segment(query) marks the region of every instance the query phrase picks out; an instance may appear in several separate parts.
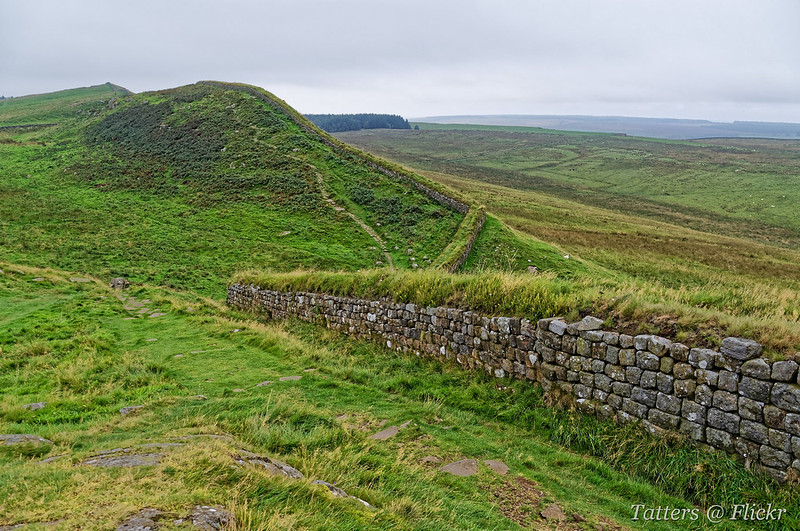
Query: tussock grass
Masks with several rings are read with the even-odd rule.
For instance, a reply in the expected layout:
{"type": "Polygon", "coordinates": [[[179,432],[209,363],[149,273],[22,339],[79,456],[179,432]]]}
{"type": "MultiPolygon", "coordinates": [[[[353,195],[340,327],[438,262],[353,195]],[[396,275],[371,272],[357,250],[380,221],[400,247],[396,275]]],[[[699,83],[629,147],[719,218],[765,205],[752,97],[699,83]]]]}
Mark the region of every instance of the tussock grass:
{"type": "Polygon", "coordinates": [[[121,303],[101,284],[35,283],[30,279],[40,272],[0,275],[0,315],[9,331],[0,335],[2,352],[17,354],[16,343],[43,359],[57,355],[54,344],[70,334],[96,337],[76,341],[78,373],[98,375],[86,397],[64,398],[48,377],[60,368],[20,366],[14,385],[0,385],[0,433],[36,433],[54,441],[53,449],[0,453],[0,525],[57,520],[64,526],[107,530],[146,505],[184,516],[197,504],[219,503],[234,511],[240,529],[394,529],[427,530],[519,528],[499,513],[494,496],[508,486],[484,467],[472,478],[451,477],[419,464],[421,456],[436,455],[448,461],[467,457],[505,460],[513,470],[546,493],[532,511],[531,525],[541,523],[536,512],[556,500],[566,512],[584,515],[591,526],[612,520],[633,528],[645,528],[630,520],[630,505],[637,503],[685,507],[741,499],[798,506],[797,493],[750,474],[728,457],[684,446],[680,441],[661,443],[546,404],[539,388],[526,382],[498,381],[480,373],[466,373],[458,366],[402,354],[297,321],[266,323],[191,294],[151,287],[135,288],[136,298],[157,301],[169,314],[157,320],[122,321],[121,303]],[[168,449],[159,465],[142,469],[100,469],[80,464],[103,450],[178,439],[186,445],[168,449]],[[273,477],[260,469],[233,467],[232,456],[243,449],[286,462],[302,471],[307,479],[296,481],[273,477]],[[373,512],[354,500],[335,498],[313,479],[331,482],[377,507],[373,512]],[[367,438],[383,426],[400,424],[412,420],[393,440],[379,442],[367,438]],[[38,302],[38,314],[2,303],[23,296],[38,302]],[[18,408],[33,396],[49,405],[36,413],[18,408]],[[118,408],[132,403],[145,405],[139,413],[121,417],[118,408]],[[105,385],[110,377],[122,373],[125,388],[105,385]],[[139,380],[137,370],[159,367],[155,376],[139,380]],[[298,382],[277,382],[278,376],[302,374],[298,382]],[[62,454],[68,455],[45,465],[35,460],[62,454]],[[213,433],[227,438],[172,438],[213,433]],[[55,321],[54,328],[35,329],[35,323],[55,321]],[[37,338],[18,342],[32,330],[37,338]],[[254,387],[266,378],[274,384],[254,387]],[[680,468],[701,463],[696,471],[680,468]],[[115,359],[116,370],[105,365],[115,359]]]}

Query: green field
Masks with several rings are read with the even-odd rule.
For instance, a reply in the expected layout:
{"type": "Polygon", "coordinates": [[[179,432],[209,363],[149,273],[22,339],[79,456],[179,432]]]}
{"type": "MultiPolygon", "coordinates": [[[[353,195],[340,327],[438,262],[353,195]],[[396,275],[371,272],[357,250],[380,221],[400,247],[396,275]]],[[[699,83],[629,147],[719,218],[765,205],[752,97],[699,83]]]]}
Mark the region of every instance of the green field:
{"type": "MultiPolygon", "coordinates": [[[[498,381],[451,366],[397,353],[298,322],[264,324],[228,310],[215,301],[148,285],[117,293],[97,281],[73,282],[76,274],[0,263],[0,389],[0,433],[34,433],[53,441],[53,446],[5,447],[0,452],[0,525],[55,522],[49,529],[109,529],[144,506],[181,514],[198,504],[221,504],[234,511],[241,529],[415,529],[419,530],[553,528],[538,513],[556,501],[568,516],[568,529],[651,529],[646,523],[630,521],[632,504],[689,508],[740,499],[798,507],[797,491],[775,488],[768,480],[751,475],[729,457],[639,435],[590,418],[548,407],[539,389],[522,382],[498,381]],[[503,460],[512,470],[500,476],[481,464],[477,475],[459,478],[437,470],[443,464],[463,458],[503,460]],[[243,450],[290,464],[306,477],[298,480],[272,476],[261,468],[235,464],[243,450]],[[87,463],[108,451],[115,455],[163,454],[155,465],[124,468],[93,467],[87,463]],[[316,479],[332,483],[373,506],[372,510],[351,499],[334,498],[316,479]],[[397,435],[384,441],[370,440],[372,433],[410,421],[397,435]],[[145,407],[124,417],[118,410],[135,404],[145,407]],[[45,408],[29,412],[22,405],[45,401],[45,408]],[[285,376],[301,376],[299,380],[280,381],[285,376]],[[422,461],[432,455],[441,463],[422,461]]],[[[695,529],[705,527],[689,521],[662,525],[658,529],[695,529]]],[[[732,524],[712,529],[746,529],[732,524]]]]}
{"type": "Polygon", "coordinates": [[[583,308],[619,324],[639,323],[639,331],[712,344],[725,334],[751,336],[780,352],[791,354],[800,349],[800,253],[796,228],[800,217],[788,204],[771,210],[773,226],[761,219],[750,222],[747,209],[722,215],[724,202],[714,198],[746,193],[747,187],[776,188],[781,182],[788,198],[799,194],[800,180],[792,177],[800,142],[732,140],[730,149],[720,140],[709,143],[650,140],[600,134],[567,133],[527,129],[523,131],[487,126],[438,126],[420,123],[421,131],[386,130],[341,133],[336,136],[372,153],[406,165],[485,204],[490,214],[517,231],[487,229],[479,238],[468,266],[476,271],[488,260],[493,268],[524,272],[530,264],[575,280],[586,288],[583,308]],[[733,165],[722,156],[731,151],[731,161],[763,169],[738,185],[718,179],[733,165]],[[683,208],[675,197],[685,194],[707,198],[707,206],[683,208]],[[658,190],[682,181],[687,189],[663,199],[658,190]]]}
{"type": "Polygon", "coordinates": [[[797,197],[797,143],[761,141],[668,142],[604,135],[477,127],[467,130],[421,124],[422,131],[367,131],[337,135],[365,153],[327,137],[272,94],[246,85],[203,83],[136,95],[112,84],[0,101],[0,433],[45,436],[52,444],[0,445],[0,529],[111,529],[146,506],[171,514],[158,529],[187,529],[179,520],[197,505],[222,504],[237,517],[232,529],[442,529],[749,529],[753,526],[688,520],[655,525],[631,519],[633,504],[703,509],[715,504],[752,503],[790,508],[788,519],[758,527],[777,530],[800,526],[799,491],[745,470],[735,458],[577,414],[566,397],[545,397],[535,384],[463,372],[459,367],[399,353],[297,321],[272,322],[225,307],[225,287],[233,280],[287,290],[308,290],[468,308],[487,313],[527,317],[598,315],[611,327],[631,333],[658,333],[694,346],[714,346],[728,334],[761,340],[770,356],[792,356],[800,347],[800,220],[783,196],[797,197]],[[470,205],[466,216],[435,202],[411,185],[408,178],[470,205]],[[445,269],[462,251],[485,210],[487,219],[461,272],[449,275],[445,269]],[[247,452],[297,468],[303,479],[272,475],[247,452]],[[479,461],[477,475],[457,478],[438,468],[467,457],[479,461]],[[93,461],[145,459],[131,467],[91,467],[93,461]],[[556,502],[567,518],[558,524],[540,513],[556,502]],[[130,279],[132,287],[120,293],[106,286],[117,275],[130,279]],[[336,497],[314,480],[327,481],[359,499],[336,497]],[[507,476],[491,471],[484,460],[501,460],[511,468],[507,476]],[[404,427],[382,442],[369,437],[390,426],[404,427]],[[366,152],[415,168],[420,177],[366,152]],[[755,207],[743,197],[757,189],[761,195],[755,207]],[[143,406],[126,416],[119,409],[129,406],[143,406]]]}

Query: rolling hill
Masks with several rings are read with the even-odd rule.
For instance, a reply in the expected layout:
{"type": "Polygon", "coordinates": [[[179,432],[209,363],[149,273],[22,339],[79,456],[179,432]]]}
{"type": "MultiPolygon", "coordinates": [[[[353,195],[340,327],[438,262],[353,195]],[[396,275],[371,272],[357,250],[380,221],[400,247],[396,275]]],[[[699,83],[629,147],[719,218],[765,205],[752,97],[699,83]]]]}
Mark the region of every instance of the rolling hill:
{"type": "Polygon", "coordinates": [[[254,87],[206,82],[174,89],[135,95],[111,84],[0,101],[0,215],[2,258],[18,262],[43,264],[211,292],[219,293],[227,278],[238,268],[289,270],[297,268],[353,270],[377,266],[426,267],[448,247],[465,214],[434,200],[407,181],[381,171],[381,164],[338,148],[326,135],[272,95],[254,87]]]}

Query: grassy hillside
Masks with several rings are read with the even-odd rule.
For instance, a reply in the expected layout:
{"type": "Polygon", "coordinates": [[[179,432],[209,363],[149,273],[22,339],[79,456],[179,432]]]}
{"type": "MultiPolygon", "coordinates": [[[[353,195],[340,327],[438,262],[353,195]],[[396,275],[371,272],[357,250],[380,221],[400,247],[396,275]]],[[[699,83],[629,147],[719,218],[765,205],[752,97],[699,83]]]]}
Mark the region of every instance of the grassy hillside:
{"type": "MultiPolygon", "coordinates": [[[[0,263],[0,433],[26,433],[48,438],[53,444],[0,448],[0,525],[53,522],[53,529],[110,529],[147,506],[181,516],[197,505],[222,504],[236,515],[239,530],[330,529],[476,530],[551,529],[556,525],[539,514],[555,501],[568,517],[557,529],[652,529],[651,523],[631,520],[633,504],[688,508],[747,501],[798,508],[797,490],[776,487],[740,468],[731,458],[668,441],[642,437],[595,420],[548,407],[537,388],[520,382],[501,382],[410,355],[403,355],[301,323],[262,324],[229,310],[213,300],[151,286],[140,286],[120,294],[84,274],[0,263]],[[247,465],[247,452],[289,464],[305,476],[302,480],[270,475],[263,467],[247,465]],[[480,464],[476,476],[455,477],[438,470],[443,464],[463,458],[476,458],[480,464]],[[95,459],[150,459],[147,464],[125,467],[91,466],[95,459]],[[353,499],[334,497],[314,480],[326,481],[371,504],[370,509],[353,499]],[[369,438],[388,426],[406,424],[397,435],[383,441],[369,438]],[[492,472],[482,460],[500,459],[511,468],[507,476],[492,472]],[[41,410],[25,410],[24,404],[46,402],[41,410]],[[118,411],[126,406],[144,406],[124,416],[118,411]]],[[[697,529],[697,523],[687,521],[662,524],[659,529],[697,529]]],[[[798,516],[794,510],[780,524],[796,526],[798,516]]],[[[750,529],[731,521],[713,529],[750,529]]],[[[161,529],[184,529],[169,519],[161,529]]]]}
{"type": "MultiPolygon", "coordinates": [[[[723,147],[704,147],[691,143],[630,139],[598,134],[504,131],[482,127],[475,130],[391,131],[344,133],[337,136],[360,147],[409,166],[484,203],[489,212],[517,232],[489,224],[481,238],[502,243],[477,246],[467,266],[479,270],[483,261],[506,270],[525,271],[529,264],[579,281],[575,288],[585,290],[581,307],[619,324],[639,323],[639,331],[714,343],[725,333],[753,337],[776,349],[793,355],[800,347],[800,252],[788,246],[794,239],[792,226],[799,218],[787,209],[781,227],[766,229],[763,223],[721,217],[713,212],[658,205],[644,194],[632,197],[641,183],[633,183],[624,193],[600,190],[604,181],[592,184],[595,162],[588,154],[585,168],[580,156],[564,167],[566,173],[578,175],[562,179],[539,168],[567,164],[553,154],[553,146],[569,143],[591,151],[595,143],[617,143],[621,154],[618,158],[645,176],[657,171],[650,163],[662,149],[673,150],[675,158],[689,159],[685,166],[713,173],[716,167],[710,161],[723,147]],[[528,155],[527,170],[518,169],[523,153],[528,155]]],[[[754,160],[771,160],[770,167],[785,163],[791,172],[793,150],[781,151],[782,141],[757,149],[764,141],[756,141],[750,149],[754,160]]],[[[705,182],[690,180],[691,172],[670,181],[691,181],[696,189],[705,182]]],[[[735,140],[740,153],[744,141],[735,140]]],[[[727,194],[737,192],[733,185],[727,194]]]]}
{"type": "Polygon", "coordinates": [[[133,96],[108,85],[12,100],[0,103],[0,125],[20,123],[58,123],[46,128],[0,129],[0,257],[30,264],[57,266],[199,290],[221,297],[225,281],[236,269],[251,267],[284,270],[297,268],[353,270],[387,264],[386,250],[397,267],[428,264],[422,257],[436,258],[450,242],[463,216],[435,202],[402,181],[385,176],[355,156],[347,158],[298,125],[277,103],[257,98],[243,90],[201,84],[133,96]],[[361,224],[373,228],[381,243],[368,233],[361,224]]]}
{"type": "Polygon", "coordinates": [[[549,131],[539,129],[420,124],[421,131],[342,132],[339,137],[419,168],[471,178],[516,189],[541,192],[589,204],[598,204],[695,229],[748,238],[781,246],[800,247],[800,220],[792,201],[800,191],[800,182],[796,177],[800,169],[800,141],[729,139],[693,141],[674,141],[639,138],[616,135],[549,131]]]}

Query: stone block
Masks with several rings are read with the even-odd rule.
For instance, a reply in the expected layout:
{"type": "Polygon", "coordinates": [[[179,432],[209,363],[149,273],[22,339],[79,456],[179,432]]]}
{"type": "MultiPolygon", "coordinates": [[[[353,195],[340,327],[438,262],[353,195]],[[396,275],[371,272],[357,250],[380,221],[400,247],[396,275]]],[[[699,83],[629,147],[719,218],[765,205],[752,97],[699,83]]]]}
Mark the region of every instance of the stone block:
{"type": "Polygon", "coordinates": [[[625,366],[632,366],[636,364],[636,350],[629,348],[624,349],[620,349],[618,353],[619,364],[625,366]]]}
{"type": "Polygon", "coordinates": [[[548,323],[548,329],[549,331],[558,335],[563,336],[566,332],[567,325],[564,321],[555,319],[548,323]]]}
{"type": "Polygon", "coordinates": [[[631,349],[634,345],[634,337],[626,334],[619,334],[619,345],[621,349],[631,349]]]}
{"type": "Polygon", "coordinates": [[[606,403],[616,410],[622,409],[622,403],[623,397],[615,394],[610,394],[607,398],[606,403]]]}
{"type": "Polygon", "coordinates": [[[760,356],[762,352],[763,348],[760,344],[752,340],[748,339],[732,337],[724,338],[719,352],[730,358],[741,361],[749,360],[760,356]]]}
{"type": "Polygon", "coordinates": [[[703,425],[692,422],[685,419],[682,419],[679,426],[678,431],[695,441],[701,442],[705,442],[705,429],[703,425]]]}
{"type": "Polygon", "coordinates": [[[793,413],[785,413],[784,426],[786,431],[794,435],[800,436],[800,415],[793,413]]]}
{"type": "Polygon", "coordinates": [[[672,393],[673,391],[674,378],[670,375],[662,372],[656,375],[656,380],[657,388],[663,393],[672,393]]]}
{"type": "Polygon", "coordinates": [[[727,451],[733,451],[733,437],[727,432],[711,427],[707,427],[705,431],[706,441],[707,443],[716,448],[723,449],[727,451]]]}
{"type": "Polygon", "coordinates": [[[674,388],[673,392],[675,396],[682,398],[688,398],[694,396],[697,386],[696,382],[693,380],[674,380],[674,388]]]}
{"type": "Polygon", "coordinates": [[[616,332],[612,332],[604,332],[603,338],[603,342],[604,342],[608,345],[617,346],[619,343],[619,334],[616,332]]]}
{"type": "Polygon", "coordinates": [[[739,414],[744,419],[757,422],[763,422],[764,420],[763,413],[764,403],[760,402],[744,397],[739,397],[739,414]]]}
{"type": "Polygon", "coordinates": [[[643,371],[642,374],[639,385],[644,388],[651,389],[656,388],[656,378],[658,373],[651,371],[643,371]]]}
{"type": "Polygon", "coordinates": [[[577,327],[578,331],[587,331],[600,330],[603,325],[603,320],[592,316],[585,316],[581,321],[577,323],[577,327]]]}
{"type": "Polygon", "coordinates": [[[626,381],[627,377],[626,371],[620,366],[616,365],[606,364],[605,367],[605,374],[611,378],[617,381],[626,381]]]}
{"type": "Polygon", "coordinates": [[[711,408],[707,414],[707,421],[709,426],[725,431],[734,435],[738,435],[740,420],[738,414],[727,412],[717,409],[711,408]]]}
{"type": "Polygon", "coordinates": [[[726,370],[721,370],[719,374],[717,386],[721,389],[727,391],[735,393],[738,389],[739,375],[734,372],[726,370]]]}
{"type": "Polygon", "coordinates": [[[789,467],[792,462],[791,454],[764,444],[760,449],[760,462],[766,466],[781,469],[785,469],[789,467]]]}
{"type": "MultiPolygon", "coordinates": [[[[770,392],[772,388],[772,383],[770,382],[759,380],[747,376],[743,376],[738,386],[739,394],[757,401],[766,403],[770,401],[770,392]]],[[[772,402],[780,407],[783,407],[774,401],[774,392],[772,402]]],[[[798,402],[798,406],[800,409],[800,402],[798,402]]],[[[800,399],[800,395],[798,395],[798,399],[800,399]]],[[[785,384],[777,384],[780,385],[787,385],[785,384]]]]}
{"type": "Polygon", "coordinates": [[[746,420],[741,420],[739,427],[739,432],[741,436],[749,440],[763,445],[769,443],[768,428],[762,424],[746,420]]]}
{"type": "Polygon", "coordinates": [[[687,363],[681,362],[675,364],[672,371],[673,375],[676,379],[690,379],[694,377],[694,369],[687,363]]]}
{"type": "Polygon", "coordinates": [[[765,405],[763,411],[764,421],[767,426],[778,429],[783,429],[786,413],[782,410],[772,405],[765,405]]]}
{"type": "Polygon", "coordinates": [[[594,384],[596,388],[603,391],[607,393],[611,391],[612,387],[612,380],[607,376],[603,374],[596,374],[594,377],[594,384]]]}
{"type": "Polygon", "coordinates": [[[695,368],[712,370],[714,367],[714,361],[718,354],[718,353],[710,349],[694,348],[690,350],[688,358],[689,363],[695,368]]]}
{"type": "Polygon", "coordinates": [[[631,399],[639,403],[647,405],[649,407],[653,407],[656,405],[657,397],[657,392],[652,390],[644,389],[640,387],[633,387],[631,395],[631,399]]]}
{"type": "Polygon", "coordinates": [[[772,370],[769,364],[762,358],[757,358],[746,361],[742,365],[740,371],[742,375],[764,380],[770,379],[772,370]]]}
{"type": "Polygon", "coordinates": [[[726,391],[719,391],[719,390],[713,393],[713,401],[712,403],[713,407],[720,409],[723,411],[736,411],[738,408],[738,396],[726,391]]]}
{"type": "Polygon", "coordinates": [[[629,398],[623,398],[623,402],[622,407],[623,411],[637,418],[642,419],[647,417],[648,409],[646,405],[636,402],[629,398]]]}
{"type": "Polygon", "coordinates": [[[622,397],[630,397],[633,387],[631,384],[622,382],[612,382],[612,392],[622,397]]]}
{"type": "Polygon", "coordinates": [[[786,361],[780,361],[774,362],[772,366],[771,379],[776,381],[787,382],[793,381],[798,372],[798,363],[792,360],[788,360],[786,361]]]}
{"type": "Polygon", "coordinates": [[[665,412],[654,408],[649,411],[648,420],[654,424],[664,429],[668,429],[673,430],[677,428],[680,421],[680,417],[665,412]]]}
{"type": "Polygon", "coordinates": [[[690,400],[683,400],[681,412],[681,416],[691,422],[705,425],[706,420],[706,414],[707,408],[690,400]]]}
{"type": "Polygon", "coordinates": [[[603,332],[598,330],[587,330],[579,332],[579,336],[584,339],[593,343],[601,343],[603,338],[603,332]]]}
{"type": "Polygon", "coordinates": [[[768,430],[769,445],[785,452],[792,452],[791,438],[792,439],[791,435],[781,430],[770,428],[768,430]]]}
{"type": "Polygon", "coordinates": [[[648,340],[653,336],[649,335],[646,335],[638,335],[633,338],[634,342],[634,348],[638,351],[647,351],[648,340]]]}
{"type": "Polygon", "coordinates": [[[625,371],[626,381],[631,384],[635,385],[639,385],[640,381],[643,371],[637,367],[633,366],[629,366],[631,367],[626,367],[625,371]]]}
{"type": "Polygon", "coordinates": [[[602,390],[598,388],[594,388],[593,391],[592,398],[597,401],[604,403],[608,397],[609,393],[602,390]]]}
{"type": "Polygon", "coordinates": [[[672,395],[666,394],[662,392],[657,393],[656,406],[657,409],[673,415],[678,415],[681,411],[681,399],[672,395]]]}
{"type": "Polygon", "coordinates": [[[672,343],[671,341],[665,338],[658,336],[650,336],[648,340],[647,346],[647,350],[654,354],[661,357],[669,353],[669,350],[672,343]]]}
{"type": "Polygon", "coordinates": [[[619,348],[614,346],[609,345],[606,349],[606,353],[604,361],[610,364],[619,365],[619,348]]]}
{"type": "Polygon", "coordinates": [[[590,356],[591,352],[591,343],[583,338],[580,337],[576,339],[575,345],[576,349],[576,354],[586,357],[586,356],[590,356]]]}
{"type": "Polygon", "coordinates": [[[689,354],[690,349],[685,345],[678,343],[673,342],[670,348],[670,356],[677,362],[687,362],[689,354]]]}
{"type": "Polygon", "coordinates": [[[573,336],[565,335],[562,338],[562,350],[567,353],[572,354],[576,354],[577,350],[576,349],[576,340],[578,339],[573,336]]]}
{"type": "Polygon", "coordinates": [[[660,372],[668,374],[672,373],[673,369],[675,363],[673,359],[668,356],[661,357],[660,366],[660,372]]]}
{"type": "Polygon", "coordinates": [[[575,384],[573,388],[574,394],[579,398],[590,398],[592,393],[592,389],[584,384],[575,384]]]}
{"type": "Polygon", "coordinates": [[[716,387],[718,382],[719,373],[715,371],[704,369],[696,369],[695,371],[697,383],[704,384],[716,387]]]}
{"type": "Polygon", "coordinates": [[[800,413],[800,386],[786,383],[776,383],[772,389],[771,398],[771,402],[775,405],[789,412],[796,413],[800,413]]]}

